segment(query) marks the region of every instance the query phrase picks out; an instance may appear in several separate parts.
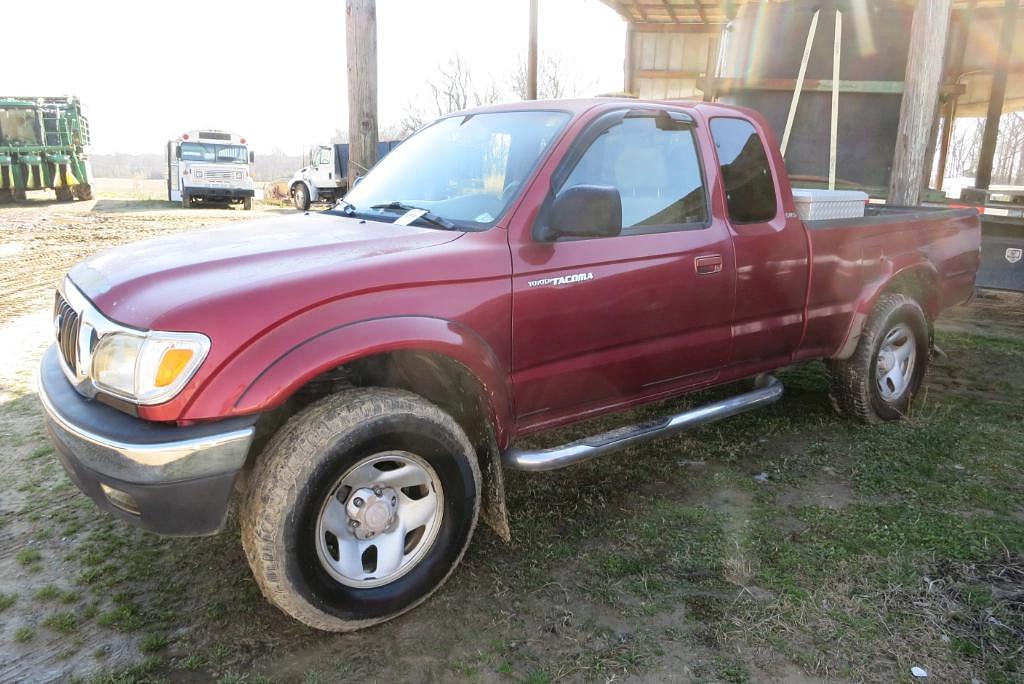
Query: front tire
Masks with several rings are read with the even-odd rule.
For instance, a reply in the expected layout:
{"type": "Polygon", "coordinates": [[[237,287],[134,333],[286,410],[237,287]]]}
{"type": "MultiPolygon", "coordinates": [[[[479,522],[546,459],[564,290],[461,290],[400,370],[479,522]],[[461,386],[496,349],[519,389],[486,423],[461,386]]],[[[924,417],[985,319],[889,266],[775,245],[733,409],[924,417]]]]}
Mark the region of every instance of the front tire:
{"type": "Polygon", "coordinates": [[[181,196],[181,205],[183,209],[187,209],[191,208],[192,204],[192,199],[190,194],[182,189],[181,196]]]}
{"type": "Polygon", "coordinates": [[[243,200],[243,209],[247,211],[251,210],[253,205],[253,199],[250,197],[244,197],[243,200]]]}
{"type": "Polygon", "coordinates": [[[395,389],[361,388],[347,390],[318,401],[295,415],[277,432],[257,463],[244,501],[241,518],[242,542],[256,581],[267,599],[292,617],[316,629],[341,632],[367,627],[394,618],[423,602],[447,580],[467,548],[478,518],[481,476],[473,447],[455,420],[419,395],[395,389]]]}
{"type": "Polygon", "coordinates": [[[896,420],[906,416],[913,398],[921,387],[926,373],[931,349],[929,324],[924,312],[918,302],[905,294],[887,294],[880,297],[869,317],[855,351],[849,359],[832,361],[831,366],[831,383],[830,394],[834,405],[839,413],[870,423],[896,420]]]}
{"type": "Polygon", "coordinates": [[[309,209],[310,205],[310,201],[308,191],[303,183],[300,183],[295,186],[293,193],[293,200],[295,208],[301,211],[305,211],[309,209]]]}

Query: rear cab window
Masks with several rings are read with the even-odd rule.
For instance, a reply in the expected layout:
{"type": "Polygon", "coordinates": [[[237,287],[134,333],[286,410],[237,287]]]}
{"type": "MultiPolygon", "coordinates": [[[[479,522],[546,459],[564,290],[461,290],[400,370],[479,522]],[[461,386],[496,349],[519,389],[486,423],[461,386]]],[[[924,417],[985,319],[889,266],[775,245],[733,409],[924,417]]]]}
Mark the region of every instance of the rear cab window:
{"type": "Polygon", "coordinates": [[[767,222],[775,218],[778,210],[774,183],[769,160],[760,137],[751,123],[744,119],[725,117],[711,118],[710,127],[713,140],[717,150],[730,220],[735,224],[767,222]]]}
{"type": "Polygon", "coordinates": [[[559,191],[578,185],[597,185],[614,187],[620,192],[622,207],[622,235],[629,235],[701,228],[708,225],[708,206],[701,165],[692,128],[689,124],[682,125],[664,116],[644,115],[627,117],[600,134],[583,153],[559,191]]]}

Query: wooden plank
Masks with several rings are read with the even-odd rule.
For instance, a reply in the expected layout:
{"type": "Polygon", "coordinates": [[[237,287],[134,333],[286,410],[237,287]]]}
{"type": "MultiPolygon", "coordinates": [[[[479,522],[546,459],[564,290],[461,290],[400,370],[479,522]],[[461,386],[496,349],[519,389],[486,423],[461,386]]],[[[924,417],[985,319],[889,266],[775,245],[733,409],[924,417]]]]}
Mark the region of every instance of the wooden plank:
{"type": "Polygon", "coordinates": [[[702,0],[694,0],[695,7],[700,17],[702,22],[706,24],[709,23],[708,18],[702,3],[702,0]]]}
{"type": "Polygon", "coordinates": [[[347,171],[350,188],[357,177],[364,174],[377,162],[378,132],[377,58],[376,0],[346,0],[346,44],[349,121],[349,162],[347,171]]]}
{"type": "Polygon", "coordinates": [[[925,153],[938,98],[950,21],[951,0],[930,0],[917,4],[913,16],[905,80],[905,88],[901,103],[900,118],[889,186],[888,202],[897,205],[913,206],[920,203],[926,173],[924,167],[925,153]]]}
{"type": "Polygon", "coordinates": [[[975,183],[976,188],[987,189],[991,183],[992,167],[998,139],[999,122],[1004,104],[1008,77],[1008,68],[1018,11],[1018,0],[1006,0],[1003,13],[1000,37],[995,63],[983,137],[980,151],[975,183]]]}
{"type": "Polygon", "coordinates": [[[537,100],[538,64],[538,0],[529,0],[529,28],[527,66],[527,99],[532,100],[537,100]]]}
{"type": "Polygon", "coordinates": [[[640,69],[635,72],[637,78],[658,79],[696,79],[702,76],[704,72],[695,70],[649,69],[640,69]]]}
{"type": "Polygon", "coordinates": [[[834,190],[836,182],[837,148],[838,138],[838,119],[839,91],[841,55],[842,25],[842,12],[837,9],[835,19],[833,67],[833,83],[831,105],[829,169],[829,190],[834,190]]]}
{"type": "Polygon", "coordinates": [[[805,46],[799,67],[797,79],[793,88],[793,92],[781,144],[781,152],[784,158],[786,153],[798,104],[804,83],[806,72],[820,14],[820,9],[815,9],[805,42],[805,46]]]}
{"type": "Polygon", "coordinates": [[[641,33],[685,33],[708,34],[720,34],[723,28],[725,23],[719,23],[707,24],[695,22],[689,23],[665,23],[643,22],[631,22],[631,25],[636,32],[641,33]]]}
{"type": "Polygon", "coordinates": [[[662,0],[662,3],[668,15],[671,19],[673,23],[678,23],[678,19],[674,9],[670,3],[666,0],[662,0]]]}
{"type": "Polygon", "coordinates": [[[636,80],[634,72],[637,62],[636,49],[636,33],[632,24],[627,24],[625,53],[624,66],[624,84],[623,88],[624,92],[635,95],[636,93],[636,80]]]}
{"type": "MultiPolygon", "coordinates": [[[[796,79],[760,79],[750,80],[731,78],[718,78],[716,85],[720,93],[747,90],[776,91],[792,91],[796,84],[796,79]]],[[[899,81],[865,81],[839,80],[839,93],[858,93],[900,95],[904,92],[904,83],[899,81]]],[[[832,79],[805,79],[802,90],[806,92],[832,92],[832,79]]],[[[940,92],[945,95],[959,95],[966,91],[966,86],[962,84],[947,84],[940,87],[940,92]]]]}
{"type": "Polygon", "coordinates": [[[637,11],[642,21],[646,22],[649,18],[645,10],[638,0],[633,0],[632,5],[637,11]]]}

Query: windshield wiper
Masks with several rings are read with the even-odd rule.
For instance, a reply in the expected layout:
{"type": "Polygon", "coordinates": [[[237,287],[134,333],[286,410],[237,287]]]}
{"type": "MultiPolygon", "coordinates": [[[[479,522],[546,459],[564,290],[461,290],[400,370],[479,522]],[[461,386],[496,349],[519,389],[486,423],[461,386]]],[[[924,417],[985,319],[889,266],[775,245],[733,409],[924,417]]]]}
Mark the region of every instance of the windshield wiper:
{"type": "Polygon", "coordinates": [[[348,216],[353,216],[355,213],[356,206],[349,202],[348,202],[343,199],[339,199],[332,209],[340,207],[343,215],[348,216]]]}
{"type": "Polygon", "coordinates": [[[455,225],[450,221],[425,209],[397,201],[391,202],[373,205],[369,208],[377,210],[396,210],[406,212],[413,211],[424,212],[414,220],[423,220],[434,225],[450,230],[455,228],[455,225]]]}

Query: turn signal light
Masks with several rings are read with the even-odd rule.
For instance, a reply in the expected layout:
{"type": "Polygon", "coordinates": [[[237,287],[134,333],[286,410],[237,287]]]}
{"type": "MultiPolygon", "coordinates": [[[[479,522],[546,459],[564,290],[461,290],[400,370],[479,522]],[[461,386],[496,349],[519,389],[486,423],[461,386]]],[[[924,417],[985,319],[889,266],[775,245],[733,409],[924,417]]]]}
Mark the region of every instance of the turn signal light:
{"type": "Polygon", "coordinates": [[[175,381],[185,367],[187,366],[193,355],[193,351],[189,349],[169,349],[164,354],[160,362],[155,379],[155,386],[160,387],[166,387],[175,381]]]}

